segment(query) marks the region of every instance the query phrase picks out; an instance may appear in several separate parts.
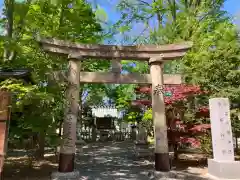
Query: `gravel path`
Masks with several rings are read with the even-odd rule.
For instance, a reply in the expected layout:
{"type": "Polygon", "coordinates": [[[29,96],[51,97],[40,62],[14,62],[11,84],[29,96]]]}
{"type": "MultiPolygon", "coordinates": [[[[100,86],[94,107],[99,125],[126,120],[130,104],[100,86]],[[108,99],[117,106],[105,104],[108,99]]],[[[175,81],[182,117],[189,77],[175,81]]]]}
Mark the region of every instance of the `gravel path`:
{"type": "MultiPolygon", "coordinates": [[[[124,142],[109,142],[88,144],[82,148],[78,149],[79,152],[76,153],[76,168],[80,173],[80,178],[75,180],[152,180],[190,180],[203,180],[203,176],[207,173],[207,168],[196,159],[198,159],[196,155],[179,157],[185,161],[178,161],[175,165],[170,173],[162,173],[154,174],[154,162],[151,160],[146,158],[142,159],[136,158],[133,151],[134,144],[131,142],[124,142]]],[[[20,150],[22,151],[17,151],[9,152],[4,167],[4,179],[7,180],[50,180],[50,174],[57,171],[58,164],[56,161],[56,156],[50,152],[50,154],[46,155],[45,159],[41,161],[33,161],[31,167],[29,164],[29,158],[25,157],[26,151],[20,150]]]]}
{"type": "Polygon", "coordinates": [[[76,162],[76,168],[80,171],[81,179],[84,180],[142,180],[149,180],[148,175],[149,171],[153,169],[153,164],[146,161],[134,160],[133,147],[132,143],[124,142],[116,142],[114,143],[97,143],[88,145],[84,147],[77,157],[76,162]]]}
{"type": "MultiPolygon", "coordinates": [[[[76,167],[80,172],[81,177],[80,180],[140,180],[159,179],[163,178],[155,178],[151,175],[154,169],[154,163],[150,160],[143,160],[135,158],[133,151],[133,143],[127,142],[110,142],[108,143],[97,143],[88,145],[83,147],[82,152],[79,152],[76,159],[76,167]]],[[[181,171],[175,170],[177,174],[181,173],[200,174],[199,171],[203,168],[197,168],[193,171],[190,167],[190,173],[188,169],[181,169],[181,171]]],[[[170,180],[175,178],[166,178],[170,180]]]]}

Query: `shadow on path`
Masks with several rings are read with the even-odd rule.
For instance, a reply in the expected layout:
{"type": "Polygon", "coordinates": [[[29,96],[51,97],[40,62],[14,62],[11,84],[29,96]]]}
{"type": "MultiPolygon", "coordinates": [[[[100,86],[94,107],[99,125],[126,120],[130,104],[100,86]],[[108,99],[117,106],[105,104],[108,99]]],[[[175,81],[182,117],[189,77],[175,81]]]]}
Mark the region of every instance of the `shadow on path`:
{"type": "Polygon", "coordinates": [[[76,169],[80,171],[81,180],[149,180],[148,175],[149,171],[153,170],[153,163],[149,161],[143,160],[136,160],[134,156],[133,147],[133,143],[129,142],[109,142],[105,143],[96,143],[88,145],[83,147],[82,152],[79,152],[76,158],[76,169]]]}
{"type": "MultiPolygon", "coordinates": [[[[133,142],[113,142],[95,143],[89,144],[83,147],[82,150],[76,153],[76,168],[80,173],[81,177],[77,180],[148,180],[154,178],[153,174],[154,168],[154,164],[153,160],[145,158],[146,159],[139,159],[135,157],[133,150],[133,142]]],[[[57,158],[53,153],[46,155],[44,160],[38,161],[33,160],[30,164],[29,158],[23,154],[15,153],[7,158],[4,165],[4,179],[7,180],[50,180],[50,173],[57,171],[58,163],[56,162],[57,158]]],[[[207,173],[205,165],[198,161],[194,155],[193,158],[190,162],[188,158],[182,159],[185,161],[178,161],[174,166],[171,172],[176,174],[185,176],[182,178],[175,178],[175,174],[172,179],[178,179],[187,180],[185,177],[186,173],[191,180],[197,176],[201,176],[207,173]]]]}

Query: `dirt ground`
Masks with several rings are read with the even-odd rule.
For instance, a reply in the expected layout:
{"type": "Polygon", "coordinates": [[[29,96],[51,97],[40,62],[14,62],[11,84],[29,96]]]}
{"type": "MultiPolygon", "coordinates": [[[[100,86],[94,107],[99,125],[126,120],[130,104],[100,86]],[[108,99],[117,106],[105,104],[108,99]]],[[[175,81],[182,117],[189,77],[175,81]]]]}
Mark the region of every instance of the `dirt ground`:
{"type": "Polygon", "coordinates": [[[4,170],[3,177],[4,175],[4,180],[49,180],[50,174],[52,172],[57,170],[57,165],[56,156],[54,155],[47,155],[49,156],[45,156],[45,159],[40,161],[31,161],[28,157],[22,156],[24,157],[10,157],[5,160],[4,166],[4,170]]]}
{"type": "MultiPolygon", "coordinates": [[[[94,144],[88,145],[84,147],[81,153],[76,156],[76,168],[80,171],[81,179],[91,180],[98,179],[123,179],[134,180],[132,179],[142,180],[149,179],[146,174],[150,171],[154,169],[154,163],[152,160],[140,159],[142,160],[137,160],[134,158],[133,151],[131,151],[132,147],[123,143],[119,143],[111,144],[113,143],[104,144],[94,144]]],[[[55,154],[47,154],[44,160],[40,161],[30,161],[29,158],[23,156],[17,157],[10,156],[5,160],[4,169],[4,180],[49,180],[50,173],[57,170],[57,160],[55,154]]],[[[206,159],[201,155],[186,155],[182,154],[180,157],[180,161],[174,163],[173,170],[183,171],[201,175],[205,175],[207,172],[206,163],[206,159]]]]}

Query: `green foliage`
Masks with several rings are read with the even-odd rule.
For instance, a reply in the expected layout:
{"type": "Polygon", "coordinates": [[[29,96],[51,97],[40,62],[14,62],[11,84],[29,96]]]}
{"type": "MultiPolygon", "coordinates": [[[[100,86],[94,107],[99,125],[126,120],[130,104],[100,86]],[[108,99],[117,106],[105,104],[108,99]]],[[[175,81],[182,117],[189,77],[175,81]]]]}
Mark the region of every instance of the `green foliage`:
{"type": "MultiPolygon", "coordinates": [[[[62,112],[62,106],[63,106],[62,102],[58,99],[59,97],[52,92],[47,91],[47,88],[40,88],[35,85],[26,85],[21,81],[12,79],[8,79],[8,80],[1,82],[1,88],[6,89],[12,93],[12,109],[11,107],[12,115],[11,124],[16,124],[10,127],[10,138],[17,139],[21,139],[28,131],[28,135],[33,135],[37,133],[43,132],[47,135],[52,137],[56,139],[56,129],[58,124],[61,120],[62,112]]],[[[52,142],[51,146],[54,146],[56,142],[54,143],[52,142]]]]}
{"type": "MultiPolygon", "coordinates": [[[[18,122],[11,133],[20,137],[22,130],[31,129],[35,132],[44,131],[50,137],[62,120],[63,114],[65,83],[53,83],[50,77],[54,71],[62,70],[66,71],[67,65],[66,59],[46,54],[40,49],[34,38],[37,35],[84,43],[101,43],[105,40],[111,38],[115,34],[120,32],[124,38],[125,44],[160,44],[180,42],[188,40],[193,41],[194,45],[192,49],[182,61],[174,61],[165,64],[164,73],[184,73],[186,82],[199,85],[210,92],[211,97],[221,96],[230,98],[232,102],[240,102],[240,77],[239,42],[236,29],[226,14],[221,8],[224,0],[213,1],[209,0],[205,1],[171,1],[161,0],[153,1],[121,0],[118,6],[122,16],[116,24],[109,23],[109,17],[99,5],[94,12],[89,4],[84,0],[77,0],[73,2],[69,0],[30,0],[22,1],[6,0],[3,12],[6,17],[2,18],[0,22],[1,27],[7,27],[7,34],[0,37],[0,46],[1,68],[8,68],[12,69],[22,67],[33,69],[32,75],[36,85],[28,85],[16,80],[8,80],[2,83],[1,87],[8,88],[14,95],[13,112],[22,112],[21,118],[16,118],[18,122]],[[138,36],[127,35],[137,21],[144,24],[145,28],[138,36]],[[150,26],[153,18],[158,19],[154,26],[150,26]]],[[[134,91],[135,85],[98,85],[84,84],[79,94],[88,93],[84,102],[88,105],[96,105],[102,102],[102,97],[108,96],[111,102],[116,105],[118,109],[124,112],[126,121],[136,121],[151,122],[151,108],[144,113],[142,109],[131,109],[130,103],[136,96],[134,91]]],[[[92,60],[82,62],[82,71],[105,71],[109,69],[110,61],[92,60]]],[[[149,73],[148,63],[122,60],[124,73],[134,72],[149,73]]],[[[207,97],[198,97],[199,104],[207,104],[207,97]]],[[[193,120],[192,111],[185,114],[187,122],[193,120]]],[[[238,127],[237,123],[233,121],[234,126],[238,127]]]]}
{"type": "Polygon", "coordinates": [[[117,98],[116,102],[118,109],[123,109],[123,110],[127,108],[130,104],[132,100],[135,96],[135,91],[134,93],[135,85],[120,85],[122,86],[118,86],[117,91],[117,98]]]}
{"type": "Polygon", "coordinates": [[[208,132],[206,133],[202,136],[197,137],[199,138],[201,143],[201,148],[200,146],[202,153],[203,153],[210,156],[212,155],[212,145],[211,134],[212,133],[208,132]]]}
{"type": "MultiPolygon", "coordinates": [[[[240,81],[239,83],[240,71],[237,69],[240,65],[240,61],[239,57],[240,53],[239,43],[238,43],[236,38],[237,36],[236,31],[234,26],[227,22],[223,22],[218,24],[213,31],[203,33],[198,36],[193,37],[194,42],[195,42],[193,50],[189,53],[184,62],[185,66],[185,72],[188,76],[188,81],[195,84],[199,84],[203,87],[210,91],[213,96],[228,97],[233,101],[239,102],[240,93],[239,88],[240,81]],[[196,41],[201,38],[201,41],[196,41]]],[[[207,23],[212,24],[213,19],[212,21],[207,23]]],[[[201,25],[206,26],[205,23],[201,25]]]]}
{"type": "MultiPolygon", "coordinates": [[[[19,68],[27,68],[32,69],[32,77],[36,85],[29,85],[20,81],[8,80],[2,83],[1,88],[7,88],[14,94],[12,106],[13,120],[10,129],[10,136],[14,138],[22,138],[24,133],[32,137],[35,133],[47,135],[47,139],[52,142],[56,140],[56,130],[62,122],[65,100],[64,102],[65,83],[54,82],[50,77],[54,74],[52,72],[61,70],[66,71],[67,67],[67,61],[61,57],[54,56],[44,53],[39,47],[35,40],[35,35],[40,35],[46,37],[52,37],[70,41],[85,43],[98,43],[102,41],[103,33],[101,26],[97,21],[90,5],[83,0],[75,0],[73,4],[71,0],[52,1],[44,0],[36,0],[16,1],[10,0],[5,2],[5,6],[3,11],[6,18],[1,19],[1,23],[6,27],[11,27],[7,29],[7,34],[0,39],[0,55],[1,59],[0,63],[2,68],[14,69],[19,68]]],[[[89,71],[93,71],[97,69],[104,70],[109,67],[109,62],[96,60],[92,60],[82,63],[82,69],[89,71]]],[[[90,85],[82,88],[87,89],[91,92],[97,92],[96,87],[90,85]]]]}
{"type": "MultiPolygon", "coordinates": [[[[123,26],[133,26],[133,24],[141,22],[147,27],[142,30],[145,32],[138,32],[138,34],[134,32],[135,36],[131,35],[126,43],[155,44],[160,44],[173,43],[185,41],[193,41],[193,49],[180,61],[172,61],[164,65],[164,69],[165,73],[180,73],[184,74],[186,83],[198,85],[203,89],[209,91],[209,96],[200,96],[195,98],[197,107],[203,105],[208,107],[208,99],[212,97],[228,97],[232,103],[236,103],[240,102],[240,73],[239,69],[240,65],[240,50],[238,33],[227,13],[222,10],[224,0],[214,1],[209,0],[203,1],[175,1],[177,0],[170,1],[160,0],[154,1],[140,0],[142,1],[132,0],[121,0],[118,7],[122,15],[121,22],[123,26]],[[151,26],[149,25],[153,19],[155,23],[151,26]]],[[[194,115],[196,109],[193,109],[186,104],[179,105],[185,109],[184,118],[184,122],[201,124],[202,123],[209,123],[209,120],[205,118],[200,119],[196,119],[194,115]]],[[[238,109],[234,109],[232,113],[232,124],[234,131],[239,132],[239,119],[234,117],[240,114],[238,109]]],[[[204,152],[210,153],[211,145],[211,140],[210,135],[202,138],[202,147],[204,152]]],[[[143,116],[143,120],[152,119],[148,109],[143,116]]],[[[129,27],[124,32],[126,37],[129,33],[129,27]]]]}
{"type": "Polygon", "coordinates": [[[228,97],[235,102],[239,102],[239,83],[239,66],[240,68],[239,52],[240,48],[237,36],[237,30],[228,17],[225,12],[221,10],[224,1],[172,1],[166,1],[162,0],[149,2],[150,1],[134,1],[122,0],[118,6],[122,13],[122,17],[125,21],[123,23],[127,24],[130,19],[132,24],[140,21],[145,23],[151,21],[152,17],[157,17],[158,27],[153,27],[147,26],[150,31],[150,36],[147,43],[154,44],[162,44],[179,42],[183,41],[193,41],[194,46],[184,59],[184,61],[175,61],[165,64],[165,72],[172,73],[183,72],[188,83],[197,84],[210,91],[212,96],[228,97]]]}
{"type": "Polygon", "coordinates": [[[134,122],[140,123],[142,120],[143,114],[141,109],[136,107],[129,107],[129,108],[125,110],[124,115],[123,117],[124,121],[132,123],[136,123],[134,122]]]}
{"type": "Polygon", "coordinates": [[[152,119],[152,109],[151,108],[147,109],[144,113],[143,117],[143,121],[152,121],[153,117],[152,119]]]}

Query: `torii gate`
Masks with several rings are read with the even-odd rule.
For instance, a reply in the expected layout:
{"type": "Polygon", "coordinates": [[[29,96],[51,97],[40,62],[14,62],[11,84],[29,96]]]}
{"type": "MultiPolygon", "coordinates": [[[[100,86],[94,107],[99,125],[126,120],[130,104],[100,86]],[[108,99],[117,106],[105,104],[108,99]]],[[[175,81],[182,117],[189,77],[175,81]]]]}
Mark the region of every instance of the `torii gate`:
{"type": "Polygon", "coordinates": [[[183,57],[187,50],[191,49],[192,43],[186,42],[181,44],[157,45],[125,46],[103,45],[86,45],[74,43],[53,39],[38,39],[44,51],[66,56],[69,63],[68,72],[67,76],[69,83],[67,90],[66,97],[69,103],[67,107],[63,125],[63,135],[64,139],[60,150],[59,167],[59,172],[65,173],[74,172],[74,161],[76,137],[76,126],[79,107],[79,93],[80,83],[105,83],[128,84],[152,84],[152,107],[155,135],[155,167],[156,171],[169,171],[170,169],[168,148],[167,129],[165,113],[164,96],[162,92],[163,84],[181,84],[181,76],[177,75],[163,74],[163,63],[172,60],[183,57]],[[80,72],[81,67],[80,60],[84,60],[84,58],[97,58],[109,60],[112,60],[112,72],[80,72]],[[148,61],[150,65],[150,74],[131,73],[122,75],[120,60],[122,59],[144,61],[148,61]]]}

